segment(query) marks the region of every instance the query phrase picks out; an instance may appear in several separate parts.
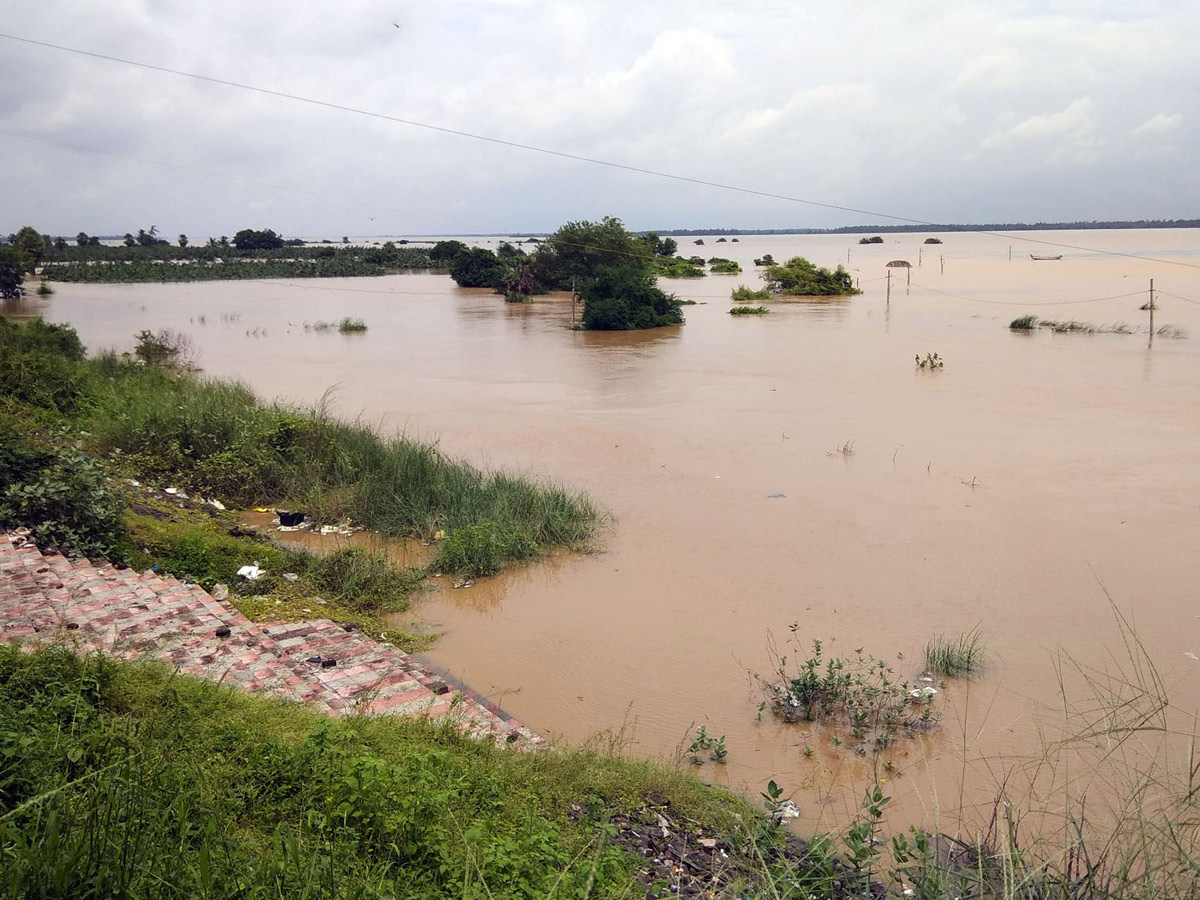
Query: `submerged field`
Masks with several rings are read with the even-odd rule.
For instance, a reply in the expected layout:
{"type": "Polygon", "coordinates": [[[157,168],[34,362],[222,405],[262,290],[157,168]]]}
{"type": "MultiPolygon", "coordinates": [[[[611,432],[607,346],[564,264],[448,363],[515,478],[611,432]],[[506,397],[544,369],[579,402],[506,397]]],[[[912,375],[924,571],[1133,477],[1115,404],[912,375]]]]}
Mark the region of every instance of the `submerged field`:
{"type": "MultiPolygon", "coordinates": [[[[192,335],[207,373],[243,378],[260,394],[312,406],[326,394],[337,412],[424,439],[480,464],[562,479],[613,513],[616,525],[599,556],[556,555],[543,564],[422,598],[403,624],[445,631],[431,657],[543,732],[575,739],[624,724],[632,753],[671,758],[699,724],[726,738],[728,763],[698,771],[753,797],[774,777],[801,801],[800,831],[846,822],[855,815],[876,764],[832,744],[830,733],[757,719],[759,695],[747,675],[771,669],[766,640],[793,622],[843,655],[862,646],[911,678],[931,635],[981,630],[989,661],[979,676],[941,691],[941,728],[897,750],[886,775],[895,821],[956,826],[987,818],[1007,779],[1042,754],[1048,721],[1062,722],[1060,683],[1078,700],[1087,684],[1059,674],[1060,648],[1081,662],[1103,668],[1122,635],[1105,593],[1129,616],[1178,708],[1195,709],[1199,697],[1193,673],[1200,640],[1191,604],[1200,573],[1194,473],[1199,470],[1200,280],[1189,267],[1066,250],[1059,262],[1033,262],[1006,238],[948,234],[932,254],[915,234],[863,248],[837,237],[746,237],[720,252],[738,259],[752,288],[753,257],[803,254],[821,266],[848,262],[864,293],[846,300],[773,305],[771,315],[731,321],[728,280],[675,281],[670,289],[693,301],[684,327],[621,335],[570,332],[570,305],[554,295],[514,307],[488,293],[458,289],[443,275],[182,286],[59,286],[44,315],[76,325],[88,345],[125,347],[140,328],[174,327],[192,335]],[[1023,314],[1061,321],[1128,324],[1134,333],[1013,333],[1008,324],[1023,314]],[[1155,318],[1191,336],[1149,343],[1143,305],[1150,276],[1162,292],[1155,318]],[[370,325],[362,335],[317,334],[302,325],[348,315],[370,325]],[[886,261],[910,258],[912,286],[894,272],[890,304],[885,302],[886,261]],[[913,360],[934,352],[945,362],[938,370],[916,369],[913,360]]],[[[1048,239],[1194,263],[1200,256],[1196,231],[1054,233],[1048,239]]]]}

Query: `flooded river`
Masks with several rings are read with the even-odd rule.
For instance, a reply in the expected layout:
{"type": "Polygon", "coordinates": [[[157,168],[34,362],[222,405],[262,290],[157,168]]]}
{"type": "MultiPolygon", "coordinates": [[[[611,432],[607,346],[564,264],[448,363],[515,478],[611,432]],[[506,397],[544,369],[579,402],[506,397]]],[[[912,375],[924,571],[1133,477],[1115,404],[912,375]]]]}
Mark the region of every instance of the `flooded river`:
{"type": "Polygon", "coordinates": [[[1109,600],[1130,617],[1178,707],[1195,711],[1199,695],[1200,616],[1200,231],[1167,230],[944,235],[942,245],[922,245],[923,235],[888,236],[883,245],[859,246],[854,236],[746,236],[736,242],[679,238],[681,254],[737,258],[747,274],[668,283],[689,300],[686,327],[631,334],[573,332],[570,300],[555,296],[513,306],[487,292],[459,289],[443,274],[415,274],[373,279],[120,286],[58,285],[43,315],[76,326],[87,346],[129,348],[137,329],[177,328],[192,336],[207,374],[244,379],[262,395],[310,405],[327,395],[340,413],[428,439],[477,463],[553,479],[589,492],[614,518],[596,555],[568,555],[464,589],[431,591],[415,607],[418,621],[444,634],[429,657],[544,734],[579,743],[606,729],[620,732],[628,754],[673,757],[697,724],[726,739],[730,762],[697,773],[754,796],[771,777],[796,794],[806,831],[847,820],[856,808],[872,765],[819,734],[757,717],[759,693],[749,673],[770,671],[769,635],[783,642],[793,621],[805,643],[819,637],[834,654],[865,648],[911,678],[931,634],[981,628],[990,660],[982,678],[941,692],[941,728],[896,750],[888,788],[906,817],[943,823],[990,801],[1012,762],[1038,753],[1045,719],[1061,706],[1055,662],[1061,650],[1088,664],[1113,666],[1122,641],[1109,600]],[[729,317],[731,287],[759,284],[751,260],[765,253],[849,266],[865,293],[839,302],[775,304],[767,317],[729,317]],[[1007,324],[1025,313],[1097,324],[1128,323],[1136,334],[1016,333],[1007,324]],[[1147,339],[1149,279],[1159,292],[1155,324],[1180,326],[1188,337],[1147,339]],[[303,325],[350,315],[367,321],[366,334],[316,333],[303,325]],[[1029,238],[1159,259],[1153,261],[1025,242],[1029,238]],[[946,360],[942,370],[916,370],[913,357],[932,351],[946,360]],[[898,258],[914,267],[893,269],[889,304],[885,263],[898,258]],[[1032,261],[1029,253],[1065,255],[1060,261],[1032,261]]]}

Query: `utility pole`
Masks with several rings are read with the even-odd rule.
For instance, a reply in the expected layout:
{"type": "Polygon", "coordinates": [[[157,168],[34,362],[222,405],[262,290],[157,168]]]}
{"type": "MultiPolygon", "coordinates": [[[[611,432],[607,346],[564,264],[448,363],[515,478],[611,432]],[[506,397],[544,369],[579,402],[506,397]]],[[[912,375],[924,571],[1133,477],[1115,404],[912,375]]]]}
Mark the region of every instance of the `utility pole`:
{"type": "Polygon", "coordinates": [[[887,271],[887,292],[886,297],[887,305],[890,306],[891,280],[891,271],[890,267],[887,271]]]}
{"type": "Polygon", "coordinates": [[[575,276],[572,276],[571,316],[572,329],[576,324],[576,306],[577,302],[576,283],[575,276]]]}
{"type": "Polygon", "coordinates": [[[941,274],[944,274],[944,255],[939,255],[940,263],[940,268],[941,274]]]}
{"type": "Polygon", "coordinates": [[[1149,284],[1149,301],[1148,305],[1149,313],[1149,327],[1151,338],[1152,339],[1154,332],[1154,313],[1155,309],[1154,294],[1154,279],[1151,277],[1149,284]]]}
{"type": "Polygon", "coordinates": [[[918,264],[919,268],[922,264],[923,250],[924,249],[919,247],[918,252],[918,264]]]}

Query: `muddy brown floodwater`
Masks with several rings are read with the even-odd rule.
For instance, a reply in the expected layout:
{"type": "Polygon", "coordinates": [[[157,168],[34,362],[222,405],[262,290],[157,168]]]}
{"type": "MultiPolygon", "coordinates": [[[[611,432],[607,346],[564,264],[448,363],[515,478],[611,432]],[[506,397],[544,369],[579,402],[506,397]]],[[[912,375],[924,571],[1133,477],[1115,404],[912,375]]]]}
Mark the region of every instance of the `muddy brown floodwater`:
{"type": "Polygon", "coordinates": [[[627,753],[672,758],[697,723],[726,738],[730,762],[697,773],[753,796],[773,777],[800,801],[802,830],[831,826],[853,815],[872,766],[818,733],[756,717],[760,696],[747,673],[771,669],[768,636],[784,641],[790,622],[837,654],[863,647],[911,678],[931,634],[981,628],[990,654],[983,677],[943,690],[941,728],[896,750],[888,787],[899,816],[944,825],[987,808],[1010,767],[1041,752],[1046,722],[1061,714],[1056,658],[1114,667],[1123,651],[1110,600],[1130,617],[1178,707],[1195,712],[1200,690],[1200,580],[1200,231],[1026,233],[1015,238],[948,233],[939,247],[907,234],[870,247],[843,236],[757,236],[699,247],[680,237],[681,253],[735,257],[747,274],[668,283],[689,305],[685,327],[630,334],[571,332],[569,301],[553,296],[514,306],[487,292],[458,289],[445,274],[415,274],[373,279],[123,286],[62,285],[42,310],[48,319],[74,324],[89,347],[129,348],[137,329],[171,327],[191,334],[209,375],[244,379],[262,395],[310,405],[327,395],[341,414],[438,441],[448,453],[583,488],[614,518],[595,555],[566,555],[459,590],[433,591],[414,610],[421,622],[444,633],[430,658],[547,735],[578,743],[607,729],[621,732],[627,753]],[[827,266],[848,260],[865,293],[840,302],[776,304],[768,316],[737,320],[727,315],[731,287],[759,284],[751,260],[769,251],[779,261],[798,253],[827,266]],[[1013,333],[1007,322],[1024,313],[1096,323],[1128,322],[1136,334],[1013,333]],[[1160,292],[1155,324],[1180,326],[1188,337],[1147,341],[1145,303],[1151,277],[1160,292]],[[358,336],[305,331],[305,322],[361,316],[370,330],[358,336]],[[1156,262],[1023,242],[1027,237],[1162,259],[1156,262]],[[886,261],[911,260],[911,273],[894,269],[890,304],[885,302],[886,261]],[[915,354],[944,357],[942,371],[915,370],[915,354]],[[1034,262],[1028,253],[1064,253],[1061,261],[1034,262]]]}

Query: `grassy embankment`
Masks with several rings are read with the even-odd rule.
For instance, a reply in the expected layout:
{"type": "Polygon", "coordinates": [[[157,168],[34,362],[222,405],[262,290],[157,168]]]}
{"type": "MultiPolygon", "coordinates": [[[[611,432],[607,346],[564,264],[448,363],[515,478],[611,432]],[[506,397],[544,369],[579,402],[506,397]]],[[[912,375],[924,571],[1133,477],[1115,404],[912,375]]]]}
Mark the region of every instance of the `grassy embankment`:
{"type": "MultiPolygon", "coordinates": [[[[341,550],[336,561],[319,565],[304,554],[286,553],[246,534],[230,516],[194,499],[199,494],[232,506],[280,505],[303,510],[318,522],[354,522],[385,536],[438,540],[433,569],[472,576],[492,573],[556,547],[587,548],[604,518],[585,496],[521,477],[481,470],[446,457],[433,444],[383,436],[360,424],[338,420],[320,409],[301,410],[259,402],[247,387],[107,354],[87,360],[73,330],[35,322],[20,327],[0,318],[0,488],[0,526],[27,525],[41,545],[148,566],[211,586],[227,582],[248,614],[262,616],[311,606],[304,597],[319,595],[333,606],[323,611],[379,632],[379,616],[401,607],[426,570],[395,573],[383,558],[360,550],[341,550]],[[255,559],[266,562],[271,577],[251,583],[235,578],[237,568],[255,559]],[[148,489],[150,485],[183,489],[191,500],[148,489]],[[279,579],[284,572],[300,575],[296,582],[279,579]]],[[[142,347],[144,358],[163,359],[157,348],[142,347]]]]}
{"type": "MultiPolygon", "coordinates": [[[[461,898],[628,897],[645,895],[631,875],[631,859],[615,845],[608,816],[652,801],[669,816],[735,839],[756,821],[746,804],[662,767],[587,751],[519,754],[469,739],[450,725],[383,717],[330,720],[285,703],[250,698],[220,686],[174,675],[161,665],[124,663],[52,649],[32,655],[0,646],[0,893],[9,898],[461,898]]],[[[745,896],[760,854],[769,860],[779,837],[762,833],[751,856],[742,853],[722,864],[727,895],[745,896]]]]}

